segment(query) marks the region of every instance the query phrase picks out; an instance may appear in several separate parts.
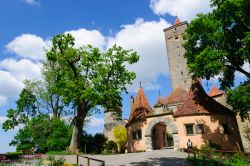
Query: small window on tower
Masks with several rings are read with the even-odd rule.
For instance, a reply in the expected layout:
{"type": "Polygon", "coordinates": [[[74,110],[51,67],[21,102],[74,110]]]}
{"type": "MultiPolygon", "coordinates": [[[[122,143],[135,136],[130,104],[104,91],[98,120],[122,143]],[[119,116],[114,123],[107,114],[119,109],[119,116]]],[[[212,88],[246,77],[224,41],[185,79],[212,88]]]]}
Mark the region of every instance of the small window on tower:
{"type": "Polygon", "coordinates": [[[180,57],[180,52],[179,55],[180,57]]]}
{"type": "Polygon", "coordinates": [[[179,48],[179,46],[176,47],[179,48]]]}
{"type": "Polygon", "coordinates": [[[178,37],[175,37],[175,40],[178,40],[178,37]]]}
{"type": "Polygon", "coordinates": [[[186,79],[185,81],[184,79],[184,83],[187,83],[186,79]]]}
{"type": "Polygon", "coordinates": [[[183,71],[181,71],[181,75],[183,75],[183,71]]]}

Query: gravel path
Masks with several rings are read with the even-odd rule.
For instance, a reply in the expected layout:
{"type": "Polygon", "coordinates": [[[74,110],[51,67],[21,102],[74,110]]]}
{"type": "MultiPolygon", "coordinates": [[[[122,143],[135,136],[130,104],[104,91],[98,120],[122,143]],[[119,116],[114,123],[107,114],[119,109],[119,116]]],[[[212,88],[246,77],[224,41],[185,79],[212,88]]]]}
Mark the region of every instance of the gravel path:
{"type": "MultiPolygon", "coordinates": [[[[155,150],[150,152],[132,153],[125,154],[111,155],[87,155],[90,157],[102,160],[105,160],[105,166],[129,166],[127,165],[134,166],[163,166],[167,165],[180,166],[191,166],[191,163],[186,160],[187,156],[187,154],[182,152],[171,150],[173,149],[165,149],[163,150],[155,150]]],[[[67,156],[63,156],[66,160],[67,162],[72,163],[76,163],[76,156],[70,155],[65,155],[67,156]]],[[[79,158],[79,164],[86,165],[87,165],[87,160],[83,158],[79,158]]],[[[96,162],[91,160],[90,165],[91,166],[96,166],[101,165],[96,162]]]]}

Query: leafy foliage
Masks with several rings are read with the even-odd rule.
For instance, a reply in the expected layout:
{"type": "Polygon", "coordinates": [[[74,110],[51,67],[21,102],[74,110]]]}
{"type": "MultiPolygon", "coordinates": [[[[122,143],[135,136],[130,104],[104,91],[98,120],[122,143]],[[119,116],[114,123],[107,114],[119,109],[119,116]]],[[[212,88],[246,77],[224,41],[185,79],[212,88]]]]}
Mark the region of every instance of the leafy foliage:
{"type": "MultiPolygon", "coordinates": [[[[186,41],[183,46],[187,50],[185,56],[187,59],[187,64],[190,72],[194,78],[203,78],[208,80],[213,77],[219,75],[219,79],[222,89],[227,91],[234,86],[235,77],[235,73],[239,72],[245,76],[247,80],[250,80],[250,72],[242,66],[250,62],[250,20],[249,16],[250,0],[212,0],[212,6],[215,9],[210,13],[197,15],[197,18],[192,21],[186,31],[185,37],[186,41]]],[[[241,111],[242,118],[248,118],[248,114],[249,106],[244,106],[239,109],[239,105],[236,106],[237,111],[241,111]]],[[[233,95],[237,95],[237,92],[233,93],[232,89],[229,94],[234,98],[233,95]]],[[[234,102],[230,101],[231,106],[235,107],[234,102]]],[[[247,81],[244,85],[250,83],[247,81]]],[[[248,95],[247,101],[250,100],[248,95]]],[[[246,104],[244,103],[240,105],[246,104]]]]}
{"type": "Polygon", "coordinates": [[[106,143],[105,148],[105,150],[109,153],[115,153],[119,150],[118,149],[117,145],[114,141],[110,140],[106,143]]]}
{"type": "Polygon", "coordinates": [[[116,142],[118,146],[119,151],[123,151],[124,149],[125,144],[126,146],[127,140],[127,132],[126,128],[120,125],[116,126],[113,130],[113,133],[116,140],[116,142]]]}
{"type": "Polygon", "coordinates": [[[72,132],[72,127],[68,125],[63,121],[55,117],[51,118],[47,117],[49,116],[44,116],[40,115],[40,116],[32,118],[30,122],[23,128],[19,129],[18,133],[14,138],[10,144],[11,145],[15,145],[17,146],[17,150],[30,149],[37,144],[40,148],[41,146],[41,151],[44,152],[51,150],[65,150],[68,145],[70,141],[70,137],[72,132]]]}
{"type": "Polygon", "coordinates": [[[27,89],[23,89],[20,94],[19,97],[20,98],[16,101],[17,109],[11,109],[7,110],[7,115],[8,119],[3,123],[2,128],[6,131],[10,129],[14,129],[14,127],[18,126],[18,125],[27,123],[28,122],[30,118],[31,118],[38,114],[37,113],[36,97],[28,90],[27,89]]]}
{"type": "MultiPolygon", "coordinates": [[[[89,45],[81,48],[75,48],[75,45],[73,36],[69,34],[63,34],[57,35],[53,38],[53,46],[50,51],[47,52],[47,56],[48,62],[53,64],[58,67],[53,72],[54,82],[53,87],[63,98],[64,103],[67,105],[72,105],[75,111],[75,116],[72,123],[75,125],[70,148],[73,153],[81,150],[81,136],[84,120],[97,106],[102,106],[107,111],[111,111],[115,114],[120,114],[121,112],[116,110],[121,107],[121,93],[126,90],[126,85],[131,84],[133,79],[135,79],[135,73],[128,71],[125,64],[132,64],[137,62],[139,58],[135,51],[125,50],[116,45],[110,48],[105,52],[100,52],[100,50],[89,45]]],[[[45,72],[51,72],[50,68],[49,70],[45,70],[45,72]]]]}
{"type": "Polygon", "coordinates": [[[97,133],[93,136],[90,134],[84,133],[83,138],[83,147],[84,145],[83,149],[87,148],[86,149],[86,153],[92,153],[99,154],[104,150],[107,139],[103,134],[97,133]]]}

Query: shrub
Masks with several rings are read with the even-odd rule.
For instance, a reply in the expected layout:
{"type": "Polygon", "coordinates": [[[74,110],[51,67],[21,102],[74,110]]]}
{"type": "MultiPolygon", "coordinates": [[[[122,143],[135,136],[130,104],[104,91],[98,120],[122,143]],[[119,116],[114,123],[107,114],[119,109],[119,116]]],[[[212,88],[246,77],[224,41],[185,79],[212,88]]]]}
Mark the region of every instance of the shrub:
{"type": "Polygon", "coordinates": [[[105,148],[105,150],[109,153],[116,153],[118,149],[117,145],[114,141],[110,140],[106,143],[105,148]]]}
{"type": "Polygon", "coordinates": [[[22,152],[7,152],[6,154],[8,159],[18,159],[21,154],[22,156],[22,152]]]}

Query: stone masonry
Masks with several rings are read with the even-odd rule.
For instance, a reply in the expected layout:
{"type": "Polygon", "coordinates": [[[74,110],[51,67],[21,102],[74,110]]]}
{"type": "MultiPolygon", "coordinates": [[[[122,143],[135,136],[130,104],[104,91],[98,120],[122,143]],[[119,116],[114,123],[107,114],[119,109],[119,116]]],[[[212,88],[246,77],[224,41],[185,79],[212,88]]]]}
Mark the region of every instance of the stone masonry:
{"type": "Polygon", "coordinates": [[[182,89],[187,90],[189,89],[191,85],[191,81],[192,81],[187,69],[186,60],[184,57],[185,50],[182,46],[183,42],[184,42],[183,37],[182,37],[185,32],[184,32],[188,25],[188,23],[186,22],[182,22],[178,24],[176,24],[168,28],[164,29],[165,36],[168,56],[168,60],[169,68],[170,75],[172,88],[173,90],[179,87],[184,88],[182,89]]]}

